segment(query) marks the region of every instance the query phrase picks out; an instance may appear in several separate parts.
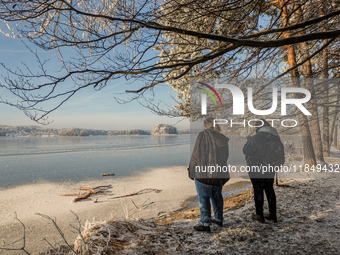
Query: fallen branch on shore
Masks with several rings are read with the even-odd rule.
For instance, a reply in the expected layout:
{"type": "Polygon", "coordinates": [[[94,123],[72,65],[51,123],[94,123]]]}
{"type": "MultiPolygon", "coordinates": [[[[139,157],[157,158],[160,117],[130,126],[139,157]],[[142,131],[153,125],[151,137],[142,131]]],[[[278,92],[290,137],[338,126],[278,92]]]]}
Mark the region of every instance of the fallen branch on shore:
{"type": "Polygon", "coordinates": [[[58,196],[76,196],[80,197],[83,195],[79,193],[66,193],[68,194],[63,194],[58,196]]]}
{"type": "Polygon", "coordinates": [[[77,202],[87,198],[93,194],[95,193],[89,192],[86,194],[81,196],[74,199],[73,198],[73,202],[77,202]]]}
{"type": "MultiPolygon", "coordinates": [[[[59,195],[60,196],[77,196],[77,198],[73,199],[73,202],[77,202],[87,198],[91,196],[91,195],[98,194],[103,194],[108,195],[102,190],[97,190],[100,188],[107,188],[112,186],[110,185],[105,185],[103,186],[98,186],[94,188],[88,187],[82,187],[78,189],[81,190],[89,190],[89,192],[85,194],[75,193],[71,193],[59,195]]],[[[97,203],[97,198],[96,201],[97,203]]]]}
{"type": "Polygon", "coordinates": [[[95,193],[95,189],[88,187],[82,187],[78,189],[81,190],[88,190],[93,193],[95,193]]]}
{"type": "Polygon", "coordinates": [[[143,189],[137,192],[132,193],[127,195],[119,196],[108,198],[110,199],[114,199],[128,197],[142,194],[146,193],[153,192],[159,193],[161,190],[154,189],[148,188],[144,189],[143,189]]]}
{"type": "Polygon", "coordinates": [[[115,174],[114,173],[110,174],[108,174],[102,173],[101,175],[102,177],[109,176],[115,176],[115,174]]]}

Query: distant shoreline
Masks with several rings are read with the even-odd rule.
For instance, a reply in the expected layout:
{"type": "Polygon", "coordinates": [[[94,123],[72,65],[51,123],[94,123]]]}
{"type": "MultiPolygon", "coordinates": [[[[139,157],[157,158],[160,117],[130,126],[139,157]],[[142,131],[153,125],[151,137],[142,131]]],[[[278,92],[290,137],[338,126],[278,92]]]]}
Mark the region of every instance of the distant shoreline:
{"type": "Polygon", "coordinates": [[[190,134],[190,129],[178,130],[170,125],[167,125],[168,129],[164,128],[160,130],[159,126],[162,128],[164,124],[158,124],[153,130],[143,129],[117,130],[101,130],[95,129],[73,128],[48,128],[36,126],[14,126],[0,125],[0,137],[44,137],[67,136],[92,136],[107,135],[111,136],[128,135],[169,135],[190,134]],[[159,129],[155,131],[156,127],[159,129]]]}
{"type": "Polygon", "coordinates": [[[13,136],[9,135],[5,136],[0,136],[0,140],[1,138],[2,137],[86,137],[103,136],[169,136],[186,135],[190,135],[185,133],[186,134],[143,134],[129,134],[111,135],[98,135],[80,136],[71,136],[53,135],[15,135],[13,136]]]}

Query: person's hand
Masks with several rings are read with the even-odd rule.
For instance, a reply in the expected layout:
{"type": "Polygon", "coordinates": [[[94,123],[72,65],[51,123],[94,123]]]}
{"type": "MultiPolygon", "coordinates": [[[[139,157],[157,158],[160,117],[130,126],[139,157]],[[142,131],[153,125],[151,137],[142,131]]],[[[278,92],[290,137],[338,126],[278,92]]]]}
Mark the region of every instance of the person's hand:
{"type": "Polygon", "coordinates": [[[187,168],[188,173],[188,177],[192,180],[194,180],[194,178],[191,178],[190,173],[190,167],[187,168]]]}

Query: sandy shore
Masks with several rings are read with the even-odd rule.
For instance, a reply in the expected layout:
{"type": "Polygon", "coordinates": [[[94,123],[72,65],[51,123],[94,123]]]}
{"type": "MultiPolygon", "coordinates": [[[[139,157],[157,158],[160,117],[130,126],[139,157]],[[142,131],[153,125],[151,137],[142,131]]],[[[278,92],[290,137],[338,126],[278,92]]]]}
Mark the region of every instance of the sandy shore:
{"type": "MultiPolygon", "coordinates": [[[[224,200],[224,218],[223,227],[211,224],[211,233],[194,231],[193,228],[197,223],[200,214],[197,207],[154,219],[134,221],[126,221],[112,220],[95,224],[88,224],[83,234],[84,242],[79,239],[75,242],[75,248],[78,252],[81,248],[94,254],[125,254],[129,255],[144,254],[181,254],[185,255],[208,254],[212,255],[221,254],[263,254],[267,255],[274,254],[284,255],[289,254],[299,255],[304,254],[340,254],[339,232],[340,224],[340,202],[339,198],[340,190],[339,179],[322,174],[317,179],[298,179],[284,180],[284,186],[275,187],[278,210],[278,223],[267,221],[263,224],[253,220],[251,215],[256,211],[250,189],[239,194],[224,200]]],[[[269,211],[265,202],[265,212],[269,211]]]]}
{"type": "MultiPolygon", "coordinates": [[[[197,197],[194,182],[187,177],[186,167],[177,167],[154,169],[136,176],[123,178],[109,177],[94,181],[75,183],[64,183],[60,184],[50,183],[45,183],[21,186],[8,189],[0,190],[0,243],[1,247],[21,247],[23,229],[19,222],[14,219],[15,215],[26,225],[26,250],[33,254],[44,251],[47,245],[43,238],[45,238],[52,243],[62,240],[50,221],[35,214],[37,213],[44,214],[56,219],[59,226],[67,238],[72,245],[77,235],[68,224],[77,225],[75,218],[71,211],[78,215],[83,226],[86,221],[92,222],[113,219],[134,219],[156,217],[164,213],[177,210],[195,201],[197,197]],[[93,196],[77,203],[72,203],[73,197],[58,195],[69,193],[78,193],[78,187],[95,187],[103,185],[112,185],[107,190],[110,194],[93,196]],[[146,188],[162,190],[158,193],[154,192],[145,193],[140,195],[117,199],[108,199],[109,197],[126,195],[146,188]],[[93,203],[94,199],[98,199],[98,203],[93,203]]],[[[230,179],[223,191],[234,189],[244,185],[246,180],[242,179],[230,179]]],[[[9,252],[0,250],[0,254],[20,254],[18,251],[9,252]]]]}

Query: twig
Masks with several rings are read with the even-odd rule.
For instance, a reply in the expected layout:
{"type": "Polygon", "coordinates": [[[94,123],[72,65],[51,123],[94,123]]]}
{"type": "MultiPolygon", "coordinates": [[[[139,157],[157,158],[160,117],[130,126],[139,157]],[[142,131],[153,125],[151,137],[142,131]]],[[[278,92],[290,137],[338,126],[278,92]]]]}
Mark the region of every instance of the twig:
{"type": "Polygon", "coordinates": [[[50,247],[53,251],[57,253],[57,251],[50,242],[47,242],[49,241],[45,238],[41,239],[46,242],[50,247]]]}
{"type": "Polygon", "coordinates": [[[143,209],[148,206],[155,203],[156,202],[151,202],[149,197],[146,201],[145,200],[141,207],[143,209]],[[144,204],[148,201],[150,202],[148,204],[144,204]]]}
{"type": "Polygon", "coordinates": [[[112,186],[110,185],[105,185],[101,186],[98,186],[92,189],[104,188],[107,188],[112,186]]]}
{"type": "Polygon", "coordinates": [[[81,197],[82,195],[83,194],[75,193],[70,193],[66,194],[62,194],[58,196],[77,196],[81,197]]]}
{"type": "Polygon", "coordinates": [[[119,200],[123,209],[125,216],[125,217],[127,220],[129,216],[128,211],[127,203],[123,203],[122,199],[119,200]]]}
{"type": "Polygon", "coordinates": [[[109,176],[115,176],[114,172],[113,174],[108,174],[102,173],[101,175],[102,177],[109,176]]]}
{"type": "Polygon", "coordinates": [[[95,189],[88,187],[82,187],[78,189],[81,190],[88,190],[92,192],[93,193],[95,193],[95,189]]]}
{"type": "Polygon", "coordinates": [[[152,192],[152,191],[158,193],[162,190],[160,190],[148,188],[145,189],[143,189],[137,192],[132,193],[127,195],[119,196],[108,198],[110,199],[114,199],[126,197],[133,196],[145,193],[152,192]],[[147,191],[149,192],[146,192],[147,191]]]}
{"type": "Polygon", "coordinates": [[[16,220],[22,225],[23,229],[23,235],[22,237],[23,243],[21,248],[4,248],[0,247],[0,250],[13,251],[17,250],[17,251],[21,250],[27,254],[30,255],[30,253],[25,249],[26,243],[26,241],[25,226],[22,221],[17,218],[17,214],[15,212],[15,215],[14,219],[16,220]]]}
{"type": "Polygon", "coordinates": [[[132,202],[138,210],[140,209],[135,203],[131,198],[131,200],[132,202]]]}
{"type": "Polygon", "coordinates": [[[53,219],[50,217],[46,215],[38,213],[35,214],[39,216],[40,216],[49,220],[53,223],[54,226],[57,230],[59,234],[63,240],[64,242],[71,251],[76,255],[78,254],[72,249],[72,248],[67,241],[64,236],[64,234],[61,230],[57,224],[55,219],[53,219]]]}
{"type": "Polygon", "coordinates": [[[150,205],[154,203],[155,202],[151,202],[149,197],[147,200],[145,200],[141,206],[142,207],[138,207],[132,199],[131,200],[131,201],[137,209],[138,210],[129,215],[129,217],[130,217],[139,211],[140,211],[150,205]],[[148,201],[150,201],[150,203],[146,204],[144,204],[148,201]]]}
{"type": "Polygon", "coordinates": [[[78,225],[78,227],[74,227],[73,225],[69,224],[70,226],[71,227],[76,230],[81,239],[83,244],[85,245],[85,241],[81,233],[81,229],[80,231],[81,225],[80,220],[77,214],[75,213],[71,210],[70,210],[72,214],[74,214],[75,217],[77,221],[78,225]]]}

